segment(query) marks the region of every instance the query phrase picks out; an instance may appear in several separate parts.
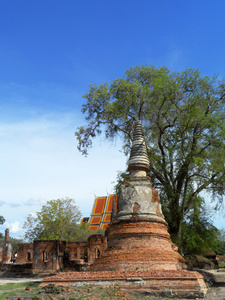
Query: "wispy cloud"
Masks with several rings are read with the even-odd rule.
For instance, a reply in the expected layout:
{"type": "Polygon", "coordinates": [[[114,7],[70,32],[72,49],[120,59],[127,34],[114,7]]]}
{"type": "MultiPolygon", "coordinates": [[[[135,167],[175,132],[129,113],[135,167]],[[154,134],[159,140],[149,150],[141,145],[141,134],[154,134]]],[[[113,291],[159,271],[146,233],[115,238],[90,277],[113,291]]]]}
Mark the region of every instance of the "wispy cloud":
{"type": "Polygon", "coordinates": [[[37,206],[44,205],[46,202],[46,200],[42,199],[35,199],[31,198],[26,201],[22,203],[26,206],[32,207],[33,206],[37,206]]]}
{"type": "Polygon", "coordinates": [[[0,206],[2,206],[6,204],[6,202],[1,200],[0,201],[0,206]]]}
{"type": "Polygon", "coordinates": [[[11,207],[15,208],[23,206],[19,203],[14,202],[12,203],[7,204],[11,207]]]}
{"type": "Polygon", "coordinates": [[[180,44],[178,44],[175,38],[170,37],[166,36],[167,37],[162,37],[162,44],[164,45],[165,51],[160,54],[162,55],[158,55],[153,59],[152,63],[157,66],[164,66],[168,67],[171,71],[178,71],[182,70],[186,68],[186,58],[187,54],[186,53],[186,49],[183,49],[180,44]]]}
{"type": "Polygon", "coordinates": [[[0,92],[1,96],[0,111],[0,115],[1,119],[5,122],[18,123],[21,119],[25,120],[43,116],[44,115],[51,114],[54,110],[54,113],[65,113],[72,110],[80,110],[82,99],[82,92],[66,86],[61,84],[47,83],[41,82],[34,85],[30,85],[20,84],[12,82],[4,83],[4,84],[0,82],[0,92]]]}

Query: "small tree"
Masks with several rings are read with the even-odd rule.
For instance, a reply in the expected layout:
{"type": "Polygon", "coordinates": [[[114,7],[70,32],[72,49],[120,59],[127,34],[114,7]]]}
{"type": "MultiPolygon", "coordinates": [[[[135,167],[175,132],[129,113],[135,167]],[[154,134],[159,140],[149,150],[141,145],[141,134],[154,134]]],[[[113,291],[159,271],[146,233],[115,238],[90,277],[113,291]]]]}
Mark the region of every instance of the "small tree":
{"type": "Polygon", "coordinates": [[[41,211],[36,213],[36,216],[29,214],[26,221],[23,226],[26,230],[25,235],[25,239],[31,241],[35,239],[46,240],[64,240],[69,241],[74,240],[76,235],[76,231],[79,227],[79,223],[81,218],[81,212],[75,204],[74,200],[70,198],[64,198],[60,199],[48,201],[46,205],[42,206],[41,211]]]}

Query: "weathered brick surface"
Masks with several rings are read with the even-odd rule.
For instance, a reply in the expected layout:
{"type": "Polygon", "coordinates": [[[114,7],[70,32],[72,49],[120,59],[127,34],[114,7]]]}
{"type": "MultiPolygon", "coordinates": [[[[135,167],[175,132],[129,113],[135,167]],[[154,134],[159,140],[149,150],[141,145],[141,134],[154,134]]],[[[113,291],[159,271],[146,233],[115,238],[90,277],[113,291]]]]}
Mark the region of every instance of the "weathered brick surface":
{"type": "Polygon", "coordinates": [[[12,254],[12,246],[10,240],[9,233],[9,229],[6,229],[5,232],[5,237],[3,251],[3,256],[2,261],[5,263],[9,263],[11,262],[12,254]]]}
{"type": "Polygon", "coordinates": [[[100,235],[93,235],[89,237],[88,242],[88,262],[92,264],[93,263],[98,259],[101,254],[106,250],[107,246],[107,241],[106,237],[103,237],[103,236],[99,234],[100,235]]]}
{"type": "Polygon", "coordinates": [[[225,255],[216,255],[216,260],[218,265],[223,264],[221,263],[225,262],[225,255]]]}
{"type": "Polygon", "coordinates": [[[152,189],[152,199],[151,201],[156,203],[158,204],[157,207],[156,213],[158,217],[163,217],[163,215],[160,211],[159,208],[160,200],[158,192],[156,189],[152,189]]]}
{"type": "MultiPolygon", "coordinates": [[[[70,262],[77,262],[77,264],[82,264],[86,262],[91,263],[93,263],[106,248],[107,246],[107,242],[105,237],[104,237],[100,234],[96,235],[93,235],[89,237],[87,242],[67,242],[66,245],[66,249],[68,258],[70,262]]],[[[67,265],[69,265],[68,262],[67,265]]]]}
{"type": "Polygon", "coordinates": [[[60,241],[41,241],[35,240],[33,246],[33,269],[42,270],[59,270],[63,268],[63,259],[66,247],[66,242],[60,241]]]}
{"type": "Polygon", "coordinates": [[[129,220],[124,221],[115,221],[108,227],[106,233],[108,240],[108,247],[94,264],[90,266],[90,270],[96,271],[109,270],[127,270],[131,271],[138,270],[176,270],[181,269],[185,266],[184,261],[172,243],[167,228],[166,223],[158,222],[151,222],[147,220],[129,220]]]}
{"type": "Polygon", "coordinates": [[[33,261],[33,243],[19,243],[17,247],[17,256],[16,263],[21,264],[29,263],[33,261]]]}
{"type": "Polygon", "coordinates": [[[99,234],[100,235],[93,235],[89,238],[87,242],[74,242],[52,241],[34,241],[34,243],[22,243],[18,245],[17,250],[17,259],[16,263],[22,265],[20,264],[33,263],[33,269],[46,271],[47,270],[52,270],[56,271],[63,268],[73,268],[76,270],[82,270],[82,267],[87,264],[93,263],[106,248],[107,244],[106,238],[99,234]]]}
{"type": "Polygon", "coordinates": [[[4,248],[0,247],[0,262],[2,262],[3,258],[3,249],[4,248]]]}
{"type": "Polygon", "coordinates": [[[66,249],[70,260],[75,260],[84,259],[85,257],[85,251],[88,247],[88,243],[86,242],[67,242],[66,245],[66,249]]]}
{"type": "Polygon", "coordinates": [[[160,270],[148,271],[137,270],[133,271],[98,271],[76,272],[61,272],[53,277],[47,277],[43,279],[43,282],[51,282],[70,281],[93,280],[100,280],[104,279],[106,280],[121,279],[134,278],[151,279],[170,278],[182,279],[185,278],[196,278],[203,279],[203,275],[197,272],[193,272],[184,270],[160,270]]]}
{"type": "Polygon", "coordinates": [[[205,286],[203,276],[196,272],[189,272],[184,270],[176,271],[109,271],[87,272],[76,272],[60,273],[53,277],[49,277],[44,279],[41,286],[45,286],[51,283],[57,286],[74,286],[84,284],[91,284],[104,286],[110,285],[119,286],[123,288],[146,292],[156,294],[160,294],[168,296],[181,296],[189,298],[203,298],[207,290],[205,286]]]}

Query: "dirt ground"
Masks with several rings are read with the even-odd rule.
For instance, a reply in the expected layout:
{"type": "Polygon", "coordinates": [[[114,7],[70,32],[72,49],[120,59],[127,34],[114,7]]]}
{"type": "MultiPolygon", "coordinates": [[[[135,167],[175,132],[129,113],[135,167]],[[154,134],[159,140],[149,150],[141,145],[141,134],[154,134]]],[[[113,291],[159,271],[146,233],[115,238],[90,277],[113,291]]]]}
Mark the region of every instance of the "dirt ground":
{"type": "Polygon", "coordinates": [[[0,277],[0,285],[4,285],[8,283],[21,283],[36,282],[42,282],[42,278],[6,278],[0,277]]]}
{"type": "Polygon", "coordinates": [[[207,293],[205,298],[203,299],[208,300],[225,300],[225,286],[223,287],[214,287],[216,286],[212,287],[208,290],[208,293],[207,293]]]}

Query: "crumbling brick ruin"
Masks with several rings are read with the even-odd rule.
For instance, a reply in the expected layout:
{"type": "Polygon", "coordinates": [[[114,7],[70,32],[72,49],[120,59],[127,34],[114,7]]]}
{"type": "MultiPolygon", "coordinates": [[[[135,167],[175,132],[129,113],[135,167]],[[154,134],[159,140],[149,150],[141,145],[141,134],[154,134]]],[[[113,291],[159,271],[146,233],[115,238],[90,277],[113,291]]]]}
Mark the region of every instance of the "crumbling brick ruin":
{"type": "Polygon", "coordinates": [[[9,229],[6,229],[5,232],[4,244],[3,249],[1,246],[0,249],[0,262],[5,263],[10,263],[12,258],[12,246],[10,240],[9,233],[9,229]]]}
{"type": "Polygon", "coordinates": [[[65,269],[70,269],[79,271],[86,270],[87,265],[93,264],[98,257],[104,252],[107,247],[107,239],[100,234],[96,234],[98,235],[93,235],[88,238],[87,242],[69,242],[54,240],[49,241],[36,240],[32,243],[22,243],[18,244],[17,249],[17,258],[15,266],[10,267],[12,272],[14,269],[19,270],[20,265],[23,273],[25,269],[30,273],[39,273],[48,272],[50,273],[65,269]],[[24,266],[26,263],[26,269],[24,266]]]}
{"type": "Polygon", "coordinates": [[[3,247],[0,247],[0,262],[2,262],[3,256],[3,247]]]}
{"type": "Polygon", "coordinates": [[[17,245],[17,256],[16,263],[19,264],[32,263],[33,261],[33,243],[21,243],[17,245]]]}

